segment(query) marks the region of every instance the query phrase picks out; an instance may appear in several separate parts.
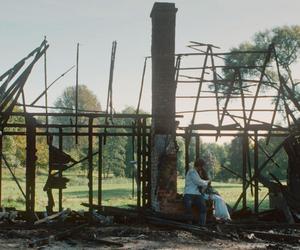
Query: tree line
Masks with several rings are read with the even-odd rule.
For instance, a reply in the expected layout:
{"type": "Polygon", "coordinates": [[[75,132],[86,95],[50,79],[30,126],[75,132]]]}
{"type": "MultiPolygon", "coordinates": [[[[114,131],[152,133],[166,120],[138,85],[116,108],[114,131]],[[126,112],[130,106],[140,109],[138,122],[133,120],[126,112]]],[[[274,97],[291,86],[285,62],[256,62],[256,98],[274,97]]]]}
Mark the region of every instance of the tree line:
{"type": "MultiPolygon", "coordinates": [[[[200,140],[200,155],[207,163],[207,169],[210,175],[214,180],[221,181],[239,181],[242,174],[242,137],[237,137],[225,144],[207,143],[200,140]],[[231,169],[235,174],[230,173],[226,168],[231,169]]],[[[137,159],[136,158],[132,137],[120,136],[116,137],[108,136],[103,147],[103,177],[132,177],[133,169],[132,161],[137,159]]],[[[25,136],[5,136],[3,144],[3,152],[12,169],[25,166],[25,136]]],[[[79,160],[87,156],[88,148],[88,142],[86,137],[79,137],[77,145],[74,136],[66,136],[63,140],[63,148],[65,152],[70,154],[74,159],[79,160]]],[[[101,106],[95,95],[84,85],[79,85],[79,109],[88,110],[101,111],[101,106]]],[[[286,179],[286,174],[288,162],[286,154],[282,149],[273,160],[277,163],[270,162],[262,173],[267,176],[269,171],[282,179],[286,179]]],[[[45,137],[37,136],[37,170],[48,170],[48,151],[47,142],[45,137]]],[[[67,108],[74,108],[74,87],[68,87],[58,99],[55,103],[56,108],[61,108],[59,112],[69,112],[67,108]]],[[[184,176],[185,172],[185,150],[184,139],[181,137],[177,137],[178,150],[177,155],[177,168],[179,176],[184,176]]],[[[284,138],[277,137],[272,139],[267,146],[264,138],[259,139],[260,146],[265,149],[264,151],[272,152],[284,138]]],[[[192,138],[189,146],[189,157],[191,162],[196,159],[196,153],[195,138],[192,138]]],[[[72,117],[57,117],[49,122],[52,123],[70,124],[72,117]]],[[[254,144],[250,139],[249,144],[249,151],[250,165],[253,166],[254,150],[254,144]]],[[[83,162],[77,165],[76,171],[80,170],[84,171],[88,169],[87,162],[83,162]]],[[[115,125],[131,125],[129,120],[122,119],[114,122],[115,125]]],[[[127,107],[121,112],[128,114],[136,112],[134,107],[127,107]]],[[[263,162],[267,157],[263,151],[259,149],[259,162],[263,162]]],[[[8,122],[24,123],[24,119],[20,117],[14,117],[8,122]]],[[[96,137],[93,141],[95,150],[99,147],[96,137]]],[[[85,118],[80,118],[77,124],[82,124],[86,123],[85,118]]],[[[53,141],[54,145],[58,146],[58,139],[56,136],[53,141]]],[[[97,157],[94,157],[94,164],[96,170],[97,166],[97,157]]],[[[99,123],[104,123],[104,120],[100,120],[99,123]]],[[[67,131],[72,129],[65,128],[67,131]]],[[[117,132],[121,132],[119,128],[117,132]]],[[[125,128],[122,132],[126,132],[125,128]]]]}

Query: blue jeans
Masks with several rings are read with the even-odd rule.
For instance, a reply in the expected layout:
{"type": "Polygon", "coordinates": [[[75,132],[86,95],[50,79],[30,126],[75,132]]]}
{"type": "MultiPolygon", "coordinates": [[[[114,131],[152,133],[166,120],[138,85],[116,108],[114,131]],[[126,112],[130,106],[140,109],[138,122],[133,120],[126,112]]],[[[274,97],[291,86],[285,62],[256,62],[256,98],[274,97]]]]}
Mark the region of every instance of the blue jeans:
{"type": "Polygon", "coordinates": [[[199,212],[199,224],[201,225],[205,225],[206,221],[206,216],[207,210],[205,201],[203,196],[202,195],[186,194],[184,196],[184,204],[187,216],[191,219],[193,218],[192,213],[192,205],[194,205],[198,208],[199,212]]]}

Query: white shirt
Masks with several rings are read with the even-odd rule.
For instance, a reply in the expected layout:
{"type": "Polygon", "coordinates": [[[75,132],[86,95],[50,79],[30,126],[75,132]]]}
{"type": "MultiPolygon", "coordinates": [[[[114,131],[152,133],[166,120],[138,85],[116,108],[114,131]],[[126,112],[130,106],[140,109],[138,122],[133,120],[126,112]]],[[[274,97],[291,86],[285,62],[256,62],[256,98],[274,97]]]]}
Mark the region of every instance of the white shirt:
{"type": "Polygon", "coordinates": [[[200,187],[206,188],[208,184],[209,181],[204,181],[206,180],[201,179],[198,173],[195,168],[190,168],[187,173],[185,179],[185,183],[184,194],[188,194],[201,195],[199,188],[200,187]]]}

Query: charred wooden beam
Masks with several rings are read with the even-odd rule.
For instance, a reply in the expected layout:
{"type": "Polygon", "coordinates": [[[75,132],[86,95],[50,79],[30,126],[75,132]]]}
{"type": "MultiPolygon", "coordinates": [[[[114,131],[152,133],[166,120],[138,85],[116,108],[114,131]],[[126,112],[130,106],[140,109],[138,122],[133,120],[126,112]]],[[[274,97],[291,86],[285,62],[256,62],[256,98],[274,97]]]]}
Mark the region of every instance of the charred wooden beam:
{"type": "Polygon", "coordinates": [[[102,179],[103,161],[102,157],[103,149],[103,138],[104,137],[100,136],[98,138],[98,206],[101,206],[102,204],[102,179]]]}
{"type": "Polygon", "coordinates": [[[3,137],[1,133],[0,136],[0,207],[2,207],[2,158],[3,142],[3,137]]]}
{"type": "Polygon", "coordinates": [[[34,240],[31,240],[28,244],[29,247],[40,247],[46,245],[47,245],[53,241],[57,241],[62,240],[70,236],[83,229],[89,225],[87,222],[86,224],[82,224],[74,227],[70,229],[51,235],[50,236],[34,240]]]}
{"type": "Polygon", "coordinates": [[[37,160],[36,153],[36,126],[35,128],[36,121],[35,119],[31,117],[27,117],[26,122],[27,127],[26,142],[26,208],[27,216],[29,220],[34,220],[35,204],[35,183],[36,161],[37,160]]]}
{"type": "MultiPolygon", "coordinates": [[[[93,118],[89,118],[89,124],[88,147],[88,179],[89,197],[89,204],[92,205],[93,203],[93,130],[92,126],[93,122],[93,118]]],[[[89,210],[90,216],[92,216],[92,210],[91,206],[89,210]]]]}
{"type": "MultiPolygon", "coordinates": [[[[58,197],[59,211],[62,211],[63,209],[62,201],[63,197],[62,188],[59,188],[58,192],[58,197]]],[[[59,132],[60,134],[58,138],[59,138],[59,149],[62,153],[63,151],[63,139],[62,128],[59,128],[59,132]]],[[[57,171],[59,171],[59,178],[62,178],[62,168],[61,168],[57,171]]]]}

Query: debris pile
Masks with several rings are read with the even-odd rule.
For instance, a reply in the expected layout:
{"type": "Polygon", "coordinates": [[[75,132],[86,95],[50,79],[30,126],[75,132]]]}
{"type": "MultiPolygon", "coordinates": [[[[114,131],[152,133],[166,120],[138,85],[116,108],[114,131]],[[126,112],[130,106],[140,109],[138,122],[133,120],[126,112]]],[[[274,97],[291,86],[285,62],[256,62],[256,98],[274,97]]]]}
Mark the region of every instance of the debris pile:
{"type": "MultiPolygon", "coordinates": [[[[211,222],[205,227],[185,223],[180,216],[176,217],[148,210],[135,208],[121,208],[93,205],[91,213],[83,211],[74,211],[70,209],[64,209],[63,211],[41,218],[32,223],[27,222],[24,218],[25,213],[15,211],[1,212],[0,233],[2,239],[19,239],[16,241],[23,239],[19,246],[36,248],[46,246],[58,246],[62,247],[62,245],[83,247],[81,246],[97,247],[101,246],[112,247],[123,247],[127,248],[136,244],[142,244],[144,247],[153,244],[166,244],[166,242],[177,242],[178,247],[182,244],[193,247],[200,244],[207,244],[213,247],[219,247],[228,246],[233,243],[240,244],[246,244],[249,249],[249,244],[270,249],[295,249],[300,243],[300,224],[296,223],[292,225],[285,223],[279,223],[256,220],[252,220],[251,215],[244,216],[245,213],[239,213],[240,218],[230,222],[211,222]]],[[[89,207],[89,203],[83,203],[82,206],[89,207]]],[[[36,215],[42,217],[42,213],[36,215]]],[[[0,247],[3,245],[0,240],[0,247]]]]}

